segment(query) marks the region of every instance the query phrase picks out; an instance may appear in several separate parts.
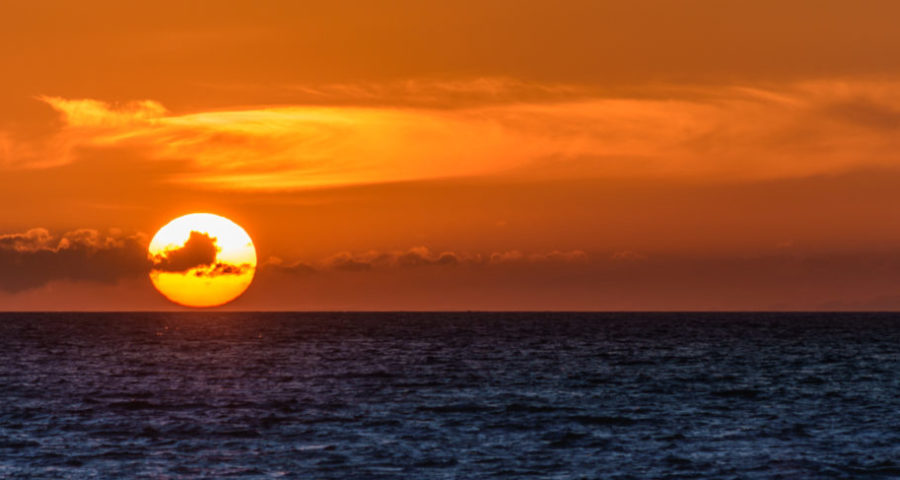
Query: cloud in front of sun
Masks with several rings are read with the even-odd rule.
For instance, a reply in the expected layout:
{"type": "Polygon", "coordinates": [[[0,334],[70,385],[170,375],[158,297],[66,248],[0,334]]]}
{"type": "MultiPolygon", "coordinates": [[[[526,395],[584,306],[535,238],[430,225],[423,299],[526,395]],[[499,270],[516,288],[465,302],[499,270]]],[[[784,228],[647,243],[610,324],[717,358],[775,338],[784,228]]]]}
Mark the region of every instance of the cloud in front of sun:
{"type": "Polygon", "coordinates": [[[199,213],[179,217],[161,228],[152,239],[149,246],[149,254],[153,262],[150,277],[155,287],[168,299],[178,304],[191,307],[209,307],[222,305],[235,299],[248,288],[253,279],[257,263],[255,247],[247,232],[232,221],[214,214],[199,213]]]}

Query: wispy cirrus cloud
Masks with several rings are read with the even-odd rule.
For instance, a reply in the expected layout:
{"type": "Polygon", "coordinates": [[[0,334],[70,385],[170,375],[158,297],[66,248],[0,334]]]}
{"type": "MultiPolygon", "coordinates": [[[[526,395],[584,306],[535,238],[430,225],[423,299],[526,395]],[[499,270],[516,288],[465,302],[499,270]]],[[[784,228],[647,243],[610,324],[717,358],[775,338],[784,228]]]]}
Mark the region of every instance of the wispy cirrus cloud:
{"type": "MultiPolygon", "coordinates": [[[[483,79],[466,82],[411,83],[401,87],[381,84],[308,87],[305,96],[320,97],[317,105],[269,106],[177,114],[150,100],[111,105],[97,100],[40,97],[60,114],[65,124],[34,164],[44,166],[76,161],[82,148],[132,149],[147,158],[180,163],[166,179],[196,187],[247,190],[270,190],[488,175],[583,177],[655,177],[712,180],[751,180],[842,173],[850,170],[900,167],[900,137],[889,134],[900,126],[900,81],[838,80],[759,86],[669,87],[615,94],[566,85],[541,86],[506,80],[483,79]]],[[[6,165],[18,164],[10,159],[27,148],[5,140],[6,165]]]]}

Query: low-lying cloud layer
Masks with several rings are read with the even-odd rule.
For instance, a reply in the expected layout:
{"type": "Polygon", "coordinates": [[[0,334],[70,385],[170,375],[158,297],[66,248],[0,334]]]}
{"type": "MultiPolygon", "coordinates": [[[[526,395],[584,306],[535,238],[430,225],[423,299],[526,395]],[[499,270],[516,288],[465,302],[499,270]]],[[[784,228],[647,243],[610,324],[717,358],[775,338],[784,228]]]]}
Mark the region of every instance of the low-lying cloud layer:
{"type": "Polygon", "coordinates": [[[448,251],[436,252],[422,245],[405,250],[353,252],[341,252],[327,257],[311,264],[303,262],[286,263],[282,259],[275,257],[269,259],[263,268],[289,273],[306,274],[323,271],[361,272],[375,270],[405,269],[423,267],[453,267],[463,265],[489,266],[507,264],[564,263],[587,263],[588,255],[580,249],[566,252],[556,251],[545,253],[525,253],[515,250],[487,253],[464,253],[448,251]]]}
{"type": "MultiPolygon", "coordinates": [[[[769,254],[742,257],[693,254],[654,254],[629,250],[590,254],[580,250],[537,252],[511,250],[488,252],[442,251],[421,246],[402,250],[343,252],[316,260],[292,262],[271,258],[259,267],[258,289],[253,289],[241,300],[246,308],[406,308],[461,308],[698,309],[895,308],[900,300],[895,287],[900,284],[900,255],[893,251],[799,253],[786,246],[769,254]]],[[[154,259],[147,257],[147,236],[82,229],[56,236],[45,229],[34,229],[21,233],[0,235],[0,291],[10,294],[41,287],[54,282],[111,284],[147,275],[153,269],[154,259]]],[[[196,276],[243,274],[249,266],[212,263],[185,271],[196,276]]],[[[196,246],[213,244],[209,236],[197,235],[180,253],[204,250],[196,246]]],[[[177,259],[168,262],[168,268],[184,267],[192,263],[177,259]]]]}
{"type": "Polygon", "coordinates": [[[147,257],[146,237],[142,235],[126,235],[115,233],[103,234],[95,230],[83,229],[70,232],[58,237],[43,229],[38,228],[19,234],[0,235],[0,290],[15,292],[42,286],[50,282],[63,280],[114,283],[124,278],[143,275],[148,272],[149,264],[147,257]]]}
{"type": "MultiPolygon", "coordinates": [[[[216,261],[218,250],[216,239],[199,232],[191,232],[189,239],[182,247],[151,256],[147,252],[148,240],[145,234],[126,235],[116,231],[104,234],[92,229],[80,229],[56,236],[44,228],[35,228],[25,232],[0,235],[0,291],[16,292],[39,287],[55,281],[85,281],[115,283],[123,279],[145,275],[152,271],[191,274],[199,276],[240,275],[251,269],[251,264],[233,265],[216,261]]],[[[567,263],[588,261],[587,254],[581,251],[538,253],[523,253],[516,250],[488,253],[435,252],[423,246],[403,250],[385,251],[370,251],[358,253],[342,252],[310,263],[298,262],[288,263],[274,257],[261,266],[263,272],[306,274],[321,272],[358,272],[416,268],[421,267],[451,267],[461,265],[492,265],[558,262],[567,263]]]]}
{"type": "Polygon", "coordinates": [[[700,310],[895,309],[900,307],[900,255],[895,252],[874,252],[802,254],[786,252],[744,257],[710,255],[652,255],[628,250],[600,255],[549,255],[503,254],[475,256],[454,265],[438,266],[433,262],[413,267],[391,261],[375,266],[373,260],[379,256],[341,254],[319,264],[268,264],[259,280],[264,286],[254,294],[283,308],[330,309],[429,309],[700,310]]]}
{"type": "Polygon", "coordinates": [[[206,277],[225,275],[241,275],[252,269],[250,265],[234,265],[215,261],[218,249],[215,239],[204,233],[192,232],[184,246],[151,257],[148,253],[148,237],[142,233],[127,235],[114,230],[106,234],[92,229],[80,229],[56,236],[44,228],[34,228],[25,232],[0,235],[0,291],[15,292],[37,288],[56,281],[93,282],[112,284],[124,279],[148,275],[151,271],[190,274],[206,277]]]}

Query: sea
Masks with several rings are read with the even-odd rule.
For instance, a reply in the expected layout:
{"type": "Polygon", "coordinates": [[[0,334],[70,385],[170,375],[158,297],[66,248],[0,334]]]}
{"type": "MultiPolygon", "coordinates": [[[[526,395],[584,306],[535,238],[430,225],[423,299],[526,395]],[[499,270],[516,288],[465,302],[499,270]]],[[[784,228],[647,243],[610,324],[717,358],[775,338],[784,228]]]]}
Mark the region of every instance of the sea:
{"type": "Polygon", "coordinates": [[[226,313],[205,311],[170,313],[0,313],[0,479],[192,479],[196,478],[415,479],[900,479],[900,315],[889,313],[226,313]]]}

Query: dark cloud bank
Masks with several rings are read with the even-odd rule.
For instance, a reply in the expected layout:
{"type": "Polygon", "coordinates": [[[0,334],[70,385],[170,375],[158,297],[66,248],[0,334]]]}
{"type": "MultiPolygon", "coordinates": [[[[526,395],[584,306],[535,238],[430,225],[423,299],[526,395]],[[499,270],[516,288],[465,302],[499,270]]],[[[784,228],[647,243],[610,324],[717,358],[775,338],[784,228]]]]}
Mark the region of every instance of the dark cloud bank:
{"type": "Polygon", "coordinates": [[[63,280],[114,283],[123,278],[148,274],[151,265],[147,257],[146,237],[142,235],[104,235],[95,230],[84,229],[67,233],[57,238],[44,229],[33,229],[21,234],[0,235],[0,290],[15,292],[39,287],[53,281],[63,280]]]}
{"type": "MultiPolygon", "coordinates": [[[[520,305],[524,296],[535,301],[526,305],[537,309],[552,299],[552,306],[580,305],[603,309],[790,308],[805,306],[820,308],[877,308],[896,307],[900,282],[900,253],[892,251],[857,253],[808,254],[784,252],[750,257],[702,255],[653,255],[630,251],[590,256],[579,250],[538,254],[514,251],[475,254],[449,251],[437,252],[419,246],[408,250],[342,253],[310,263],[286,263],[273,258],[260,267],[267,286],[293,294],[300,285],[316,294],[310,301],[344,292],[340,302],[365,302],[396,290],[403,298],[415,292],[426,301],[460,297],[460,305],[500,294],[508,295],[509,302],[497,305],[520,305]]],[[[80,230],[56,236],[43,229],[32,229],[25,233],[0,235],[0,291],[15,293],[56,281],[114,283],[123,279],[144,276],[152,271],[185,272],[209,276],[244,273],[249,266],[223,264],[215,260],[215,238],[194,232],[184,246],[152,259],[147,256],[147,236],[80,230]]]]}
{"type": "Polygon", "coordinates": [[[36,228],[23,233],[0,235],[0,290],[13,293],[42,286],[53,281],[86,281],[111,284],[126,278],[144,276],[152,271],[171,272],[185,272],[200,267],[212,267],[198,272],[202,276],[232,275],[244,273],[249,266],[217,263],[216,256],[219,250],[216,244],[216,239],[200,232],[192,232],[188,241],[180,248],[167,251],[150,259],[147,252],[148,242],[146,235],[114,232],[105,235],[93,229],[80,229],[56,237],[44,228],[36,228]]]}

